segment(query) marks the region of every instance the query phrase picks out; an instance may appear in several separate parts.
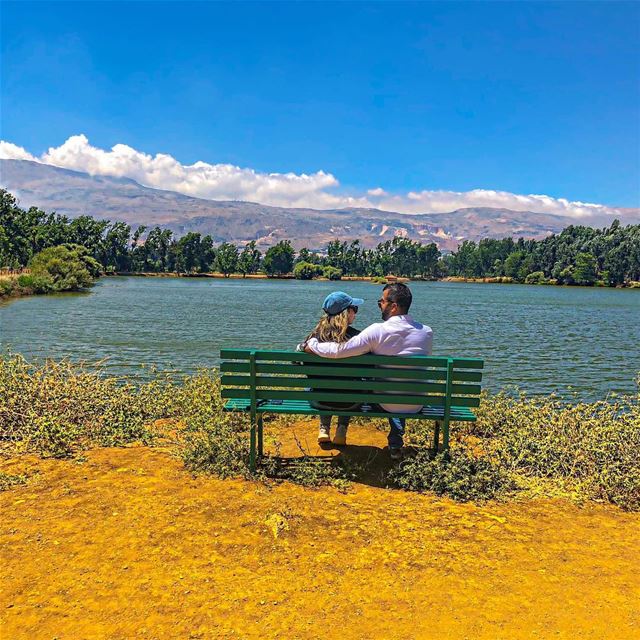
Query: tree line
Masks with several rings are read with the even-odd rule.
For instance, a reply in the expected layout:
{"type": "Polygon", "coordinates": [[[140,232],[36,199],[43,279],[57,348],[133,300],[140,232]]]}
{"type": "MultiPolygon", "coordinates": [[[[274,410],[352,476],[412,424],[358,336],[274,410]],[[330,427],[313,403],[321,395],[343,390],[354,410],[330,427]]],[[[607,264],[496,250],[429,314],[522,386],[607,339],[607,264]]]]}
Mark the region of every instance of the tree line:
{"type": "Polygon", "coordinates": [[[61,245],[80,245],[106,272],[195,273],[218,272],[227,276],[233,273],[246,275],[261,272],[274,276],[292,273],[296,278],[307,279],[319,276],[337,279],[343,276],[384,276],[389,274],[434,279],[449,275],[474,278],[493,277],[519,282],[578,284],[588,285],[600,282],[611,286],[640,280],[640,225],[622,227],[617,220],[607,229],[573,226],[542,240],[484,239],[479,242],[464,241],[455,252],[443,256],[435,243],[423,244],[400,236],[383,242],[373,249],[363,248],[359,240],[347,242],[336,239],[328,243],[323,253],[304,248],[296,253],[289,240],[282,240],[262,253],[253,240],[240,247],[228,242],[216,243],[210,235],[189,232],[177,239],[169,228],[138,226],[134,231],[129,224],[81,216],[72,220],[63,215],[45,212],[36,207],[21,209],[12,193],[0,189],[0,266],[11,267],[25,266],[44,249],[61,245]]]}
{"type": "Polygon", "coordinates": [[[622,226],[617,219],[607,228],[599,229],[583,226],[569,226],[560,233],[541,240],[485,239],[478,242],[464,241],[455,252],[444,259],[448,273],[468,277],[503,277],[518,282],[586,285],[601,284],[615,286],[634,281],[640,281],[640,225],[622,226]]]}

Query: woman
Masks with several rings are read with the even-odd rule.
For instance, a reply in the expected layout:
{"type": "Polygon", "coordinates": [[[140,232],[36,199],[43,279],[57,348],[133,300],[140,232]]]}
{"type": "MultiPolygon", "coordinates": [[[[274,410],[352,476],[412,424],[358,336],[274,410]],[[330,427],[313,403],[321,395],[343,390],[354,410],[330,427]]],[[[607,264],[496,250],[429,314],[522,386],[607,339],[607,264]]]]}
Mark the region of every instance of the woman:
{"type": "MultiPolygon", "coordinates": [[[[323,314],[316,326],[306,339],[315,338],[320,342],[345,342],[360,332],[351,326],[355,319],[359,305],[363,304],[364,300],[359,298],[353,298],[344,292],[336,291],[326,297],[323,304],[323,314]]],[[[350,416],[338,416],[338,423],[333,440],[333,445],[347,445],[347,432],[350,416]]],[[[320,419],[318,442],[322,444],[331,442],[330,430],[332,415],[322,415],[320,419]]],[[[350,410],[356,408],[359,404],[340,402],[326,402],[312,401],[311,405],[315,408],[321,409],[350,410]]],[[[331,391],[326,388],[322,391],[331,391]]]]}

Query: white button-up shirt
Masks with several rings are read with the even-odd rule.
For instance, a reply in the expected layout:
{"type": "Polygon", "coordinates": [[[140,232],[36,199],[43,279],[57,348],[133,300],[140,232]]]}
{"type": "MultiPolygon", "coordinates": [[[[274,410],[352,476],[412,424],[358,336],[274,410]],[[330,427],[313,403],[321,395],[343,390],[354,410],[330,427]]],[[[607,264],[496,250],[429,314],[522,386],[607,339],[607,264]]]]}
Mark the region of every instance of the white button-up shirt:
{"type": "MultiPolygon", "coordinates": [[[[431,328],[414,321],[410,314],[393,316],[384,322],[374,324],[364,329],[361,333],[344,343],[320,342],[314,338],[308,339],[307,346],[318,355],[329,358],[344,358],[371,353],[378,355],[400,356],[431,355],[433,332],[431,328]]],[[[416,413],[422,408],[418,405],[382,404],[383,409],[390,412],[407,413],[416,413]]]]}

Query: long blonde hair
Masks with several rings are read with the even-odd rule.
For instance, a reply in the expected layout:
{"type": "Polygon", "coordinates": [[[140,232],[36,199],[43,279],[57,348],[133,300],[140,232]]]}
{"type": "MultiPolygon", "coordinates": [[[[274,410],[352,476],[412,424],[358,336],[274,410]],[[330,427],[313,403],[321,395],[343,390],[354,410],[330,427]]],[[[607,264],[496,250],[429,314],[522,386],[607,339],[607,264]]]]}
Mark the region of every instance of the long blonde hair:
{"type": "Polygon", "coordinates": [[[338,314],[334,315],[329,315],[325,311],[316,326],[306,339],[315,338],[320,342],[333,342],[342,343],[348,341],[347,332],[349,325],[348,319],[349,309],[348,307],[338,314]]]}

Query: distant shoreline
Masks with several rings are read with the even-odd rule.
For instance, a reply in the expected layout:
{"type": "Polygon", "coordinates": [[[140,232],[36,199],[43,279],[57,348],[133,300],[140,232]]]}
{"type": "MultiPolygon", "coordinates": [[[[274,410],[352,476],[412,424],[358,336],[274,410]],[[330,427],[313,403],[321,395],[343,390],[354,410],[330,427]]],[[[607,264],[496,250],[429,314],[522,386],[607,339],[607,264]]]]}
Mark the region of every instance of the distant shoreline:
{"type": "MultiPolygon", "coordinates": [[[[277,280],[297,280],[292,274],[287,274],[279,276],[268,276],[265,274],[248,274],[244,276],[241,274],[230,274],[227,276],[221,273],[212,272],[206,273],[191,273],[191,274],[172,272],[118,272],[101,274],[105,277],[144,277],[175,278],[212,278],[216,279],[277,280]]],[[[387,280],[387,278],[374,276],[343,276],[338,280],[332,280],[322,277],[312,278],[316,281],[336,282],[343,281],[359,281],[372,282],[376,284],[382,284],[381,280],[387,280]]],[[[411,278],[401,277],[394,278],[394,282],[410,282],[411,278]]]]}
{"type": "MultiPolygon", "coordinates": [[[[427,279],[401,277],[379,276],[343,276],[338,280],[331,280],[323,277],[313,278],[314,281],[334,282],[355,281],[370,282],[374,284],[385,284],[391,282],[445,282],[483,284],[523,284],[527,286],[544,286],[548,287],[567,286],[579,288],[596,288],[611,289],[615,288],[640,289],[640,282],[630,282],[624,285],[619,285],[615,287],[595,285],[559,285],[555,282],[535,283],[519,282],[509,277],[486,277],[480,278],[457,276],[447,276],[443,278],[427,279]]],[[[118,272],[102,274],[105,277],[139,277],[162,278],[203,278],[243,280],[297,280],[291,273],[279,276],[268,276],[264,274],[230,274],[226,276],[221,273],[212,272],[206,273],[193,273],[189,274],[173,272],[118,272]]]]}
{"type": "MultiPolygon", "coordinates": [[[[499,277],[470,278],[459,276],[449,276],[437,279],[427,279],[399,277],[354,276],[344,276],[339,280],[332,280],[320,277],[312,280],[337,283],[342,282],[368,282],[378,285],[383,285],[392,282],[408,283],[413,282],[444,282],[482,284],[524,284],[528,286],[545,286],[549,287],[566,286],[574,288],[631,289],[640,290],[640,282],[632,282],[614,287],[595,285],[591,286],[581,285],[559,285],[554,282],[538,283],[529,283],[517,282],[510,278],[499,277]]],[[[292,274],[271,277],[264,274],[231,274],[227,276],[217,272],[187,274],[172,272],[114,272],[101,274],[101,277],[117,278],[121,277],[162,278],[206,278],[226,280],[297,280],[292,274]]],[[[0,282],[0,302],[36,295],[49,295],[45,293],[37,293],[27,287],[19,287],[18,282],[18,276],[1,275],[0,280],[4,281],[4,287],[0,282]]]]}

